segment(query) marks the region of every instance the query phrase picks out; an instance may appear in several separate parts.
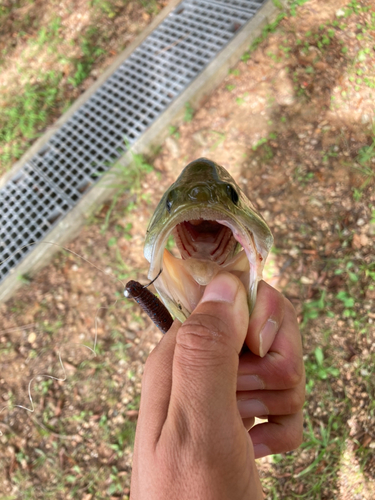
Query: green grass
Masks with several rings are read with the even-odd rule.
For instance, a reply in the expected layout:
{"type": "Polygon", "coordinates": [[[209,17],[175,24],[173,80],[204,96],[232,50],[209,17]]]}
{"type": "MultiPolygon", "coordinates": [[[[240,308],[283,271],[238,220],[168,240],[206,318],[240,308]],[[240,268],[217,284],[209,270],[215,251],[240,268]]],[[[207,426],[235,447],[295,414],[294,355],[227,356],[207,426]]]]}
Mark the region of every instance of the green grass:
{"type": "MultiPolygon", "coordinates": [[[[7,19],[15,10],[31,4],[35,4],[35,0],[14,0],[11,2],[5,2],[5,1],[0,4],[0,22],[4,23],[7,19]]],[[[27,23],[28,19],[27,18],[21,20],[21,26],[23,26],[23,21],[27,23]]]]}
{"type": "MultiPolygon", "coordinates": [[[[340,321],[340,331],[356,332],[359,346],[362,338],[366,338],[371,342],[371,327],[366,313],[361,310],[364,294],[375,282],[375,264],[366,263],[350,254],[340,259],[335,256],[326,258],[324,269],[331,275],[342,277],[341,286],[336,290],[322,289],[314,299],[303,302],[301,328],[301,333],[309,347],[305,357],[307,400],[304,413],[305,428],[303,444],[293,458],[283,456],[278,466],[282,469],[277,473],[290,473],[294,493],[290,498],[304,498],[310,500],[319,500],[333,494],[339,470],[344,467],[343,462],[348,453],[348,442],[354,440],[349,434],[348,420],[359,413],[358,402],[361,393],[367,397],[368,404],[362,408],[366,418],[373,419],[375,412],[374,354],[358,355],[354,361],[347,359],[348,353],[338,347],[334,340],[333,331],[337,332],[337,326],[340,321]],[[315,341],[311,346],[310,333],[319,327],[320,342],[315,341]],[[304,460],[305,465],[302,469],[298,467],[300,454],[308,454],[310,460],[304,460]]],[[[364,486],[366,479],[366,468],[372,458],[370,449],[355,440],[355,458],[361,466],[358,487],[364,486]]],[[[270,491],[276,491],[274,498],[278,498],[279,489],[275,481],[269,479],[270,491]]],[[[343,243],[350,243],[351,233],[340,234],[343,243]]],[[[352,337],[347,343],[357,342],[352,337]]]]}
{"type": "Polygon", "coordinates": [[[3,152],[0,156],[0,161],[6,163],[14,158],[18,160],[25,148],[25,144],[29,144],[33,140],[41,133],[51,113],[58,105],[61,98],[61,93],[59,89],[59,84],[63,76],[50,71],[44,74],[39,74],[37,83],[26,82],[24,88],[24,94],[9,96],[3,105],[0,112],[0,148],[3,148],[3,152]]]}
{"type": "Polygon", "coordinates": [[[314,357],[310,357],[305,361],[306,377],[306,387],[307,393],[311,393],[316,382],[321,381],[327,380],[329,377],[333,377],[337,378],[340,374],[340,370],[334,366],[332,366],[332,360],[326,359],[322,348],[319,346],[314,349],[314,357]]]}
{"type": "MultiPolygon", "coordinates": [[[[318,425],[312,421],[308,414],[305,415],[305,421],[307,424],[304,441],[300,449],[312,452],[314,458],[312,462],[294,477],[299,481],[303,481],[305,486],[304,493],[304,498],[315,499],[322,498],[327,485],[334,483],[337,477],[341,457],[345,444],[345,440],[348,432],[345,428],[345,424],[338,414],[333,413],[328,417],[328,421],[320,421],[318,425]]],[[[327,403],[327,398],[323,397],[321,407],[327,403]]]]}
{"type": "Polygon", "coordinates": [[[302,311],[303,318],[301,326],[303,328],[307,324],[309,320],[318,318],[321,314],[327,310],[327,306],[331,305],[326,303],[326,291],[323,291],[318,299],[316,300],[305,301],[303,304],[303,313],[302,311]]]}
{"type": "MultiPolygon", "coordinates": [[[[305,425],[303,442],[297,454],[277,455],[272,456],[273,464],[270,469],[279,477],[274,477],[272,472],[263,480],[263,485],[268,493],[267,498],[278,500],[278,498],[316,500],[324,498],[332,498],[332,490],[335,486],[340,465],[340,460],[345,447],[345,441],[348,434],[345,420],[339,413],[334,411],[318,421],[309,414],[306,407],[304,418],[305,425]],[[294,493],[287,496],[280,496],[280,477],[286,477],[288,482],[292,484],[294,493]],[[300,453],[309,456],[308,464],[301,467],[298,460],[300,453]]],[[[332,394],[320,393],[320,409],[329,408],[333,401],[332,394]]]]}
{"type": "Polygon", "coordinates": [[[91,0],[91,5],[99,10],[103,14],[107,16],[107,17],[111,19],[115,17],[118,13],[120,8],[121,8],[121,3],[126,4],[125,0],[122,2],[117,2],[113,0],[91,0]]]}
{"type": "Polygon", "coordinates": [[[252,42],[249,48],[243,55],[241,59],[244,63],[250,59],[252,52],[254,52],[262,42],[268,38],[269,34],[275,32],[280,23],[287,15],[285,12],[281,12],[273,22],[266,25],[262,30],[261,35],[255,38],[252,42]]]}
{"type": "Polygon", "coordinates": [[[102,55],[106,52],[103,48],[97,45],[99,36],[97,28],[91,25],[86,31],[80,42],[81,53],[81,57],[72,60],[75,69],[73,75],[67,79],[74,87],[78,87],[87,77],[90,73],[93,65],[99,58],[102,55]]]}
{"type": "Polygon", "coordinates": [[[236,104],[241,105],[245,103],[247,98],[248,98],[249,94],[248,92],[245,92],[242,97],[237,97],[235,100],[236,104]]]}
{"type": "Polygon", "coordinates": [[[289,8],[291,16],[295,17],[297,12],[297,9],[298,7],[303,5],[309,1],[310,0],[291,0],[289,4],[289,8]]]}
{"type": "Polygon", "coordinates": [[[193,119],[194,113],[194,109],[189,102],[185,104],[185,108],[184,121],[187,122],[191,122],[193,119]]]}
{"type": "Polygon", "coordinates": [[[264,137],[260,139],[252,146],[252,150],[254,151],[257,151],[257,149],[268,142],[268,138],[264,137]]]}
{"type": "MultiPolygon", "coordinates": [[[[148,13],[153,15],[157,13],[158,12],[158,8],[157,4],[155,0],[137,0],[148,13]]],[[[122,1],[126,1],[128,0],[124,0],[122,1]]]]}
{"type": "Polygon", "coordinates": [[[110,188],[116,188],[116,192],[113,197],[110,207],[106,214],[105,220],[102,226],[102,231],[103,233],[108,229],[111,216],[118,202],[118,201],[125,191],[129,191],[130,189],[134,192],[138,191],[140,188],[141,181],[144,175],[153,171],[153,166],[149,164],[142,154],[135,153],[130,149],[130,145],[126,139],[125,142],[132,156],[132,161],[130,165],[116,164],[107,175],[108,180],[107,187],[110,188]]]}
{"type": "Polygon", "coordinates": [[[133,446],[135,437],[136,422],[128,421],[121,428],[117,429],[113,438],[114,442],[110,444],[110,448],[113,449],[120,458],[123,456],[125,446],[133,446]]]}
{"type": "Polygon", "coordinates": [[[364,146],[359,150],[356,160],[357,165],[354,165],[353,168],[359,172],[363,178],[363,181],[359,187],[353,187],[353,197],[356,202],[360,201],[362,197],[364,192],[368,186],[373,185],[375,180],[375,131],[373,131],[372,143],[370,145],[364,146]]]}
{"type": "Polygon", "coordinates": [[[214,143],[210,148],[210,151],[214,151],[215,150],[224,143],[226,138],[226,134],[218,131],[212,130],[210,132],[216,139],[214,143]]]}
{"type": "Polygon", "coordinates": [[[269,132],[268,136],[260,138],[252,147],[252,151],[256,156],[258,160],[266,162],[270,160],[274,157],[274,152],[273,148],[270,143],[270,141],[277,140],[278,136],[276,132],[269,132]]]}
{"type": "Polygon", "coordinates": [[[61,27],[61,17],[55,17],[47,27],[43,27],[38,31],[36,39],[30,39],[30,45],[35,45],[39,48],[45,46],[43,45],[49,44],[52,51],[57,44],[57,43],[61,42],[61,38],[59,35],[59,31],[61,27]]]}
{"type": "MultiPolygon", "coordinates": [[[[16,44],[9,43],[12,38],[4,35],[4,47],[0,56],[0,72],[4,66],[8,70],[8,61],[18,43],[23,43],[24,49],[17,63],[19,76],[10,82],[9,89],[2,89],[0,100],[0,174],[9,169],[38,137],[52,121],[62,114],[79,94],[78,90],[91,73],[95,65],[100,63],[108,53],[108,46],[119,51],[125,47],[119,38],[115,44],[111,43],[117,37],[113,23],[109,29],[103,17],[113,20],[124,13],[129,0],[91,0],[88,4],[88,24],[71,39],[67,39],[65,26],[61,16],[56,15],[51,17],[46,26],[41,23],[42,15],[35,7],[33,0],[17,0],[0,6],[0,21],[16,34],[16,44]],[[20,16],[18,9],[26,8],[33,5],[24,15],[20,16]]],[[[155,0],[136,1],[147,15],[155,15],[161,7],[155,0]]]]}
{"type": "Polygon", "coordinates": [[[178,127],[174,126],[170,125],[172,126],[169,126],[169,134],[176,138],[177,140],[180,139],[180,133],[178,129],[178,127]]]}

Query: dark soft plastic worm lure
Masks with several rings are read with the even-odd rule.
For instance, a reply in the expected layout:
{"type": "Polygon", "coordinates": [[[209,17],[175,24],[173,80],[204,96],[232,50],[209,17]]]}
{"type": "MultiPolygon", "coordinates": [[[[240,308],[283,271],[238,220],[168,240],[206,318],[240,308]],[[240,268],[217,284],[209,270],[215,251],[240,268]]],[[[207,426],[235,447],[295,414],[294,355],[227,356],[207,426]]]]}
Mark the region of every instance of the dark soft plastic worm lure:
{"type": "Polygon", "coordinates": [[[164,333],[168,331],[172,325],[173,319],[168,310],[160,300],[144,286],[138,282],[133,280],[131,280],[126,284],[124,293],[125,297],[134,299],[146,313],[159,329],[164,333]]]}

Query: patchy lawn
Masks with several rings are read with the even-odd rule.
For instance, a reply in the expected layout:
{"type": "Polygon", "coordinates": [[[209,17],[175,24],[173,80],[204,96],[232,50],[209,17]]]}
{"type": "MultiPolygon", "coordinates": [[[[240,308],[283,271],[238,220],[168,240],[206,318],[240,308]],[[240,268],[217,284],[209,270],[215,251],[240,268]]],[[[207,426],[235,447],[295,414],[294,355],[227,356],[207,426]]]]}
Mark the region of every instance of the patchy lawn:
{"type": "Polygon", "coordinates": [[[55,0],[6,0],[0,4],[0,176],[9,169],[38,137],[60,116],[81,93],[89,87],[122,50],[132,42],[169,0],[66,0],[62,2],[55,0]]]}

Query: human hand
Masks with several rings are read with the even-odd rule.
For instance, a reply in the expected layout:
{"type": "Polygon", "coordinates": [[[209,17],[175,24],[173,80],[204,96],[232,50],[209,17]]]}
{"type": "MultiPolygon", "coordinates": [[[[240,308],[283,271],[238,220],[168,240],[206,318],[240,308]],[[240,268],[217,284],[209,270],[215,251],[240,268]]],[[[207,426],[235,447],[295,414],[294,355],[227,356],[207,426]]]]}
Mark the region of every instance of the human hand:
{"type": "Polygon", "coordinates": [[[249,317],[245,289],[237,278],[227,272],[217,276],[207,287],[202,299],[192,314],[181,326],[177,320],[147,360],[143,377],[141,402],[134,449],[131,500],[225,500],[264,499],[255,463],[253,446],[237,408],[236,391],[239,355],[248,331],[249,317]]]}
{"type": "Polygon", "coordinates": [[[259,284],[256,304],[249,321],[246,343],[250,350],[243,353],[240,358],[237,386],[238,407],[246,428],[251,429],[249,433],[253,444],[256,458],[271,454],[289,451],[299,446],[302,441],[302,410],[305,394],[305,375],[303,362],[301,337],[294,308],[289,301],[269,285],[262,281],[259,284]],[[254,426],[254,417],[268,418],[268,422],[254,426]],[[260,333],[265,324],[263,339],[261,346],[260,333]]]}

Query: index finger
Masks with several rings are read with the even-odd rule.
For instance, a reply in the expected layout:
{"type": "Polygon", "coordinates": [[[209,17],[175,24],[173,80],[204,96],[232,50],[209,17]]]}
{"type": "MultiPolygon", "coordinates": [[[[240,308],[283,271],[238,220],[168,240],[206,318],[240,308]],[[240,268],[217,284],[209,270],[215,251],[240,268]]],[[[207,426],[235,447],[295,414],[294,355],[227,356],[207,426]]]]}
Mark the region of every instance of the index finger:
{"type": "Polygon", "coordinates": [[[172,369],[174,352],[177,332],[182,324],[176,319],[169,331],[164,335],[159,343],[151,353],[146,362],[142,379],[142,390],[140,404],[140,408],[137,427],[143,431],[139,433],[138,440],[146,446],[156,443],[167,416],[170,398],[172,383],[172,369]]]}

